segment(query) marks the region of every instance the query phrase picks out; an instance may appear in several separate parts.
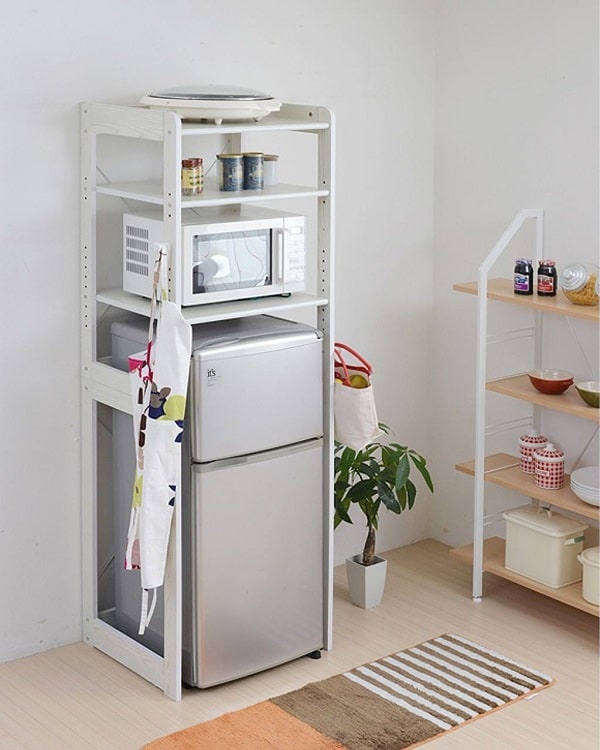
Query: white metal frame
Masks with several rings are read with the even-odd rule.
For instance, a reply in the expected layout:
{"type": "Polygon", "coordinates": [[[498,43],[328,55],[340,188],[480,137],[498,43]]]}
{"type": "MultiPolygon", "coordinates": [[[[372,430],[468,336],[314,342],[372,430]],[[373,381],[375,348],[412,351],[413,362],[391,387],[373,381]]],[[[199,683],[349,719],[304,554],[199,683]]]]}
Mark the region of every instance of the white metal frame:
{"type": "MultiPolygon", "coordinates": [[[[488,292],[488,279],[491,270],[518,231],[528,219],[533,219],[536,223],[535,250],[535,267],[543,255],[543,209],[524,209],[519,212],[504,232],[480,266],[478,271],[477,330],[476,397],[475,422],[474,500],[473,537],[473,567],[472,596],[475,601],[480,601],[483,593],[483,552],[485,513],[485,471],[486,435],[493,433],[486,426],[487,346],[491,342],[487,332],[488,292]]],[[[535,312],[535,366],[539,367],[541,360],[541,313],[535,312]]],[[[534,407],[534,425],[539,421],[539,409],[534,407]]],[[[517,336],[523,335],[520,331],[512,333],[517,336]]],[[[500,431],[502,425],[493,430],[500,431]]]]}
{"type": "MultiPolygon", "coordinates": [[[[253,195],[201,195],[195,203],[186,198],[185,205],[220,205],[278,198],[313,196],[318,200],[318,295],[297,294],[289,298],[269,298],[187,308],[182,311],[191,324],[264,313],[284,314],[303,307],[317,308],[318,324],[324,335],[324,495],[323,514],[324,542],[324,595],[323,648],[332,648],[333,574],[333,419],[332,415],[333,381],[333,313],[334,187],[334,115],[324,107],[284,104],[280,112],[255,123],[185,124],[175,112],[139,107],[87,103],[81,104],[81,345],[82,369],[81,398],[82,454],[83,636],[86,642],[103,651],[154,684],[173,700],[181,699],[182,603],[181,564],[181,519],[176,502],[165,577],[164,658],[157,655],[97,617],[97,459],[96,432],[98,403],[131,414],[128,376],[96,358],[96,308],[99,303],[149,316],[149,301],[119,290],[98,290],[96,284],[96,195],[100,193],[162,205],[171,248],[180,248],[180,218],[183,205],[179,182],[182,137],[212,134],[223,135],[227,149],[241,150],[243,133],[255,131],[294,131],[314,133],[318,139],[318,187],[282,186],[253,195]],[[96,137],[100,135],[126,136],[162,142],[163,186],[140,183],[97,185],[96,137]]],[[[169,277],[169,298],[180,304],[181,290],[179,252],[170,252],[169,277]]]]}

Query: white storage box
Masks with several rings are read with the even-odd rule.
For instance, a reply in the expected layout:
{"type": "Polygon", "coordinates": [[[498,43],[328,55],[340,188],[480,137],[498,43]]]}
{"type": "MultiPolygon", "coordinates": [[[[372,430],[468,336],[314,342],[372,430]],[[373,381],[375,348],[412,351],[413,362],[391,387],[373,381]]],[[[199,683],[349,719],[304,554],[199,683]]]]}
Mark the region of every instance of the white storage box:
{"type": "Polygon", "coordinates": [[[600,605],[600,547],[589,548],[582,551],[578,558],[583,567],[583,572],[582,595],[585,600],[596,605],[600,605]]]}
{"type": "Polygon", "coordinates": [[[531,506],[525,506],[502,513],[506,523],[506,541],[505,568],[552,588],[559,588],[581,580],[582,576],[582,568],[577,556],[583,551],[584,532],[588,527],[587,525],[555,513],[550,510],[531,506]]]}

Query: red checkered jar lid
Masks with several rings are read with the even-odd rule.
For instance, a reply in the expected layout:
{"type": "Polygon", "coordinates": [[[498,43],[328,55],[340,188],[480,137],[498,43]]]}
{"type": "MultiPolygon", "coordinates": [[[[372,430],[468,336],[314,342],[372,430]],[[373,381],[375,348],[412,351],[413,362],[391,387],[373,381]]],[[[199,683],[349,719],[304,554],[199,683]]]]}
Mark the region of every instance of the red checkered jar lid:
{"type": "Polygon", "coordinates": [[[548,443],[545,448],[541,448],[535,451],[535,458],[540,461],[552,463],[564,461],[565,455],[563,451],[553,445],[552,443],[548,443]]]}
{"type": "Polygon", "coordinates": [[[526,434],[522,435],[519,439],[521,445],[525,447],[544,446],[548,443],[548,439],[537,432],[538,431],[533,430],[526,434]]]}

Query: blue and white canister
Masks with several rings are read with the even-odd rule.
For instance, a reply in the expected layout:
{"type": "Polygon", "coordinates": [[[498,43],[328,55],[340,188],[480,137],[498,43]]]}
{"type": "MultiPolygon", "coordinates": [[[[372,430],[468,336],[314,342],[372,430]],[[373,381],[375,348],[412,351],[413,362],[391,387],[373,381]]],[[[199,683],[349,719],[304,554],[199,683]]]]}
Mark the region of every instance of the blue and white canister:
{"type": "Polygon", "coordinates": [[[244,153],[243,158],[243,188],[246,190],[259,190],[264,188],[264,153],[244,153]]]}
{"type": "Polygon", "coordinates": [[[244,172],[243,165],[243,154],[221,154],[217,156],[218,162],[218,179],[220,191],[239,191],[243,189],[244,172]]]}

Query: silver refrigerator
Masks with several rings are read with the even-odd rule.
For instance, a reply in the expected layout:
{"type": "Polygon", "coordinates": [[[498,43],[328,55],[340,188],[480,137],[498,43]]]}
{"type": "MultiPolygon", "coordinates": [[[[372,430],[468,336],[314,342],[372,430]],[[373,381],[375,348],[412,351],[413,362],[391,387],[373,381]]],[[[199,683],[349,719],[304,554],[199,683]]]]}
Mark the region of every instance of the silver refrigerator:
{"type": "MultiPolygon", "coordinates": [[[[186,684],[205,688],[251,674],[321,649],[324,643],[324,531],[325,517],[323,481],[322,337],[318,329],[267,315],[195,325],[183,449],[182,494],[184,597],[183,670],[186,684]]],[[[115,619],[117,626],[159,652],[162,640],[162,600],[145,636],[136,636],[140,596],[136,571],[115,571],[115,619]]],[[[119,545],[126,534],[133,474],[126,466],[127,441],[133,442],[130,416],[115,415],[113,442],[115,473],[114,504],[115,542],[119,545]]],[[[146,319],[112,323],[113,363],[125,369],[127,356],[143,348],[147,331],[146,319]]]]}

